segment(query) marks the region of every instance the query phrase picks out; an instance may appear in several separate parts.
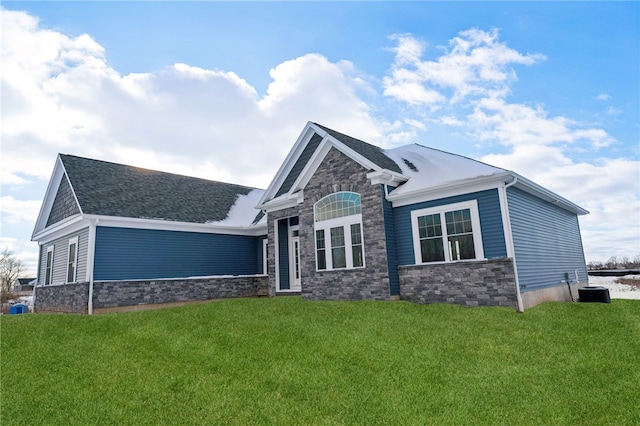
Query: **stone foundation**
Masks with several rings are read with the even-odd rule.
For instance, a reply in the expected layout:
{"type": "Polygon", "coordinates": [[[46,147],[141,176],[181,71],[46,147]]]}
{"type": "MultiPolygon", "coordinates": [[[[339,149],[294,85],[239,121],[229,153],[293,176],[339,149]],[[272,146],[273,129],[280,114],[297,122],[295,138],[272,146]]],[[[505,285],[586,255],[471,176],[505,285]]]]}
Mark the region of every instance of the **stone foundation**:
{"type": "Polygon", "coordinates": [[[57,312],[86,314],[88,307],[89,283],[77,283],[61,285],[45,286],[37,286],[35,290],[34,307],[34,312],[41,313],[52,313],[57,312]]]}
{"type": "Polygon", "coordinates": [[[517,301],[515,276],[512,259],[499,259],[493,260],[446,263],[440,264],[399,266],[400,290],[400,299],[418,303],[449,303],[467,306],[509,306],[517,309],[517,301]]]}
{"type": "MultiPolygon", "coordinates": [[[[93,308],[98,312],[107,309],[128,306],[153,305],[232,298],[268,296],[268,276],[227,276],[200,278],[121,281],[95,281],[93,289],[93,308]]],[[[35,312],[62,312],[86,314],[87,310],[89,287],[89,283],[80,283],[46,287],[41,286],[37,288],[34,308],[35,312]]]]}

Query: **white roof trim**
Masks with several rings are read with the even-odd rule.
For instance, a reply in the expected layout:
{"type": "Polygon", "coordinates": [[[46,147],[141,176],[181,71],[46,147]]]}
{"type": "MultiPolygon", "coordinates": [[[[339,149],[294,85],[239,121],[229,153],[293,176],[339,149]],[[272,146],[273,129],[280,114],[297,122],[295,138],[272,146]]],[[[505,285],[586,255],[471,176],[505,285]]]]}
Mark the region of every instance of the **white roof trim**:
{"type": "Polygon", "coordinates": [[[291,149],[266,190],[260,200],[257,208],[262,208],[265,203],[273,198],[281,186],[298,159],[314,133],[320,133],[317,128],[312,122],[308,122],[291,149]]]}
{"type": "Polygon", "coordinates": [[[85,219],[95,220],[97,226],[161,230],[206,233],[237,235],[257,236],[266,234],[267,230],[267,224],[263,223],[251,226],[225,226],[210,224],[191,223],[187,222],[170,221],[159,219],[143,219],[93,215],[84,215],[85,219]]]}
{"type": "Polygon", "coordinates": [[[367,178],[371,180],[372,185],[378,184],[382,184],[390,186],[395,187],[409,180],[410,179],[406,176],[398,173],[387,169],[381,169],[383,170],[371,172],[367,174],[367,178]]]}
{"type": "Polygon", "coordinates": [[[88,226],[89,224],[82,215],[78,214],[67,218],[54,224],[49,227],[34,233],[31,239],[33,241],[37,241],[40,243],[44,243],[58,238],[88,226]]]}
{"type": "Polygon", "coordinates": [[[583,208],[561,196],[518,174],[513,172],[509,172],[516,181],[514,187],[522,190],[543,200],[557,205],[562,208],[578,215],[584,215],[589,214],[589,211],[583,208]]]}
{"type": "Polygon", "coordinates": [[[295,206],[289,201],[281,200],[284,194],[275,199],[270,198],[275,195],[290,172],[314,133],[323,138],[315,151],[287,193],[291,195],[302,191],[320,165],[331,148],[335,148],[359,164],[367,170],[373,170],[371,174],[372,184],[384,183],[396,187],[399,183],[407,181],[407,177],[398,173],[383,169],[378,165],[352,149],[335,138],[323,129],[309,121],[293,148],[266,191],[257,207],[269,211],[277,210],[295,206]]]}
{"type": "Polygon", "coordinates": [[[36,235],[45,229],[50,214],[59,188],[63,178],[67,179],[69,185],[80,213],[82,213],[82,209],[77,199],[74,188],[69,180],[62,162],[60,155],[57,156],[53,171],[47,187],[39,213],[32,234],[32,241],[36,241],[36,235]]]}
{"type": "Polygon", "coordinates": [[[284,194],[274,199],[268,201],[257,208],[260,208],[267,212],[278,211],[287,208],[294,207],[304,201],[304,195],[303,191],[299,191],[293,194],[284,194]]]}
{"type": "Polygon", "coordinates": [[[78,215],[68,218],[34,235],[31,240],[44,243],[68,234],[82,228],[87,227],[92,223],[98,226],[130,228],[203,233],[235,235],[256,236],[266,235],[267,231],[267,224],[265,223],[249,226],[224,226],[208,224],[169,221],[158,219],[142,219],[95,215],[78,215]]]}
{"type": "Polygon", "coordinates": [[[387,200],[391,202],[393,207],[398,207],[460,195],[492,189],[498,188],[504,184],[504,176],[489,176],[491,177],[464,179],[433,187],[416,190],[409,193],[399,194],[392,192],[387,196],[387,200]]]}
{"type": "Polygon", "coordinates": [[[391,193],[387,196],[387,200],[392,202],[393,207],[398,207],[443,198],[474,192],[497,188],[505,184],[511,183],[515,181],[515,187],[524,191],[545,201],[553,203],[566,210],[579,215],[584,215],[589,213],[588,211],[566,199],[539,185],[511,171],[506,172],[484,177],[479,177],[455,181],[434,187],[422,188],[408,193],[398,194],[391,193]]]}

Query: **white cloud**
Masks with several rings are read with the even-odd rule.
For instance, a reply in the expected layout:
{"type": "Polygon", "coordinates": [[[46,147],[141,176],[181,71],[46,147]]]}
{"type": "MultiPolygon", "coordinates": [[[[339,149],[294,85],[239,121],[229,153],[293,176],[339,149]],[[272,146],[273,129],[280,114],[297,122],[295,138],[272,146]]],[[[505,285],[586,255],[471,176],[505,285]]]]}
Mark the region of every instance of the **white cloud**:
{"type": "Polygon", "coordinates": [[[26,222],[31,224],[35,223],[40,207],[42,203],[41,200],[22,200],[16,199],[12,196],[3,196],[0,197],[0,210],[4,222],[14,224],[22,222],[26,222]]]}
{"type": "Polygon", "coordinates": [[[609,106],[606,111],[607,114],[612,115],[617,115],[621,113],[622,111],[623,110],[610,106],[609,106]]]}
{"type": "MultiPolygon", "coordinates": [[[[4,196],[2,223],[4,237],[17,239],[21,252],[33,250],[33,243],[27,242],[41,204],[20,196],[23,187],[42,194],[52,171],[56,156],[60,152],[206,178],[266,188],[306,122],[312,120],[372,141],[385,141],[383,135],[389,125],[373,118],[369,107],[359,94],[375,95],[366,78],[348,61],[332,62],[320,54],[307,54],[275,66],[270,73],[272,80],[264,97],[259,97],[255,88],[234,72],[203,69],[180,63],[151,72],[123,75],[109,65],[106,50],[87,33],[74,38],[42,27],[37,19],[25,13],[0,9],[0,26],[2,30],[2,96],[0,177],[4,196]]],[[[396,129],[396,137],[402,137],[403,129],[396,129]]]]}
{"type": "Polygon", "coordinates": [[[529,144],[540,145],[588,141],[593,147],[599,148],[609,145],[615,141],[604,130],[592,128],[583,129],[577,127],[577,123],[563,116],[549,117],[547,113],[542,106],[531,107],[526,105],[509,103],[499,98],[484,98],[474,102],[474,112],[468,116],[465,122],[474,136],[482,140],[496,140],[507,146],[516,146],[522,144],[529,144]]]}
{"type": "MultiPolygon", "coordinates": [[[[449,48],[442,48],[443,54],[433,60],[422,59],[426,45],[406,34],[392,37],[397,43],[394,62],[384,82],[386,95],[414,106],[420,104],[428,108],[429,114],[417,110],[416,114],[446,127],[464,130],[473,142],[474,147],[501,145],[507,152],[500,154],[486,154],[480,158],[483,162],[515,171],[558,193],[590,211],[589,215],[580,218],[586,257],[590,260],[605,260],[612,255],[632,257],[640,251],[640,224],[637,219],[640,208],[640,161],[623,158],[604,158],[588,161],[575,161],[572,156],[576,153],[597,153],[599,149],[618,143],[605,129],[582,124],[566,116],[550,114],[542,104],[511,103],[506,101],[517,78],[513,65],[531,65],[545,59],[541,54],[522,54],[498,41],[498,30],[488,32],[472,29],[460,33],[450,41],[449,48]],[[434,91],[428,98],[422,94],[434,91]]],[[[602,92],[596,99],[609,102],[611,95],[602,92]]],[[[606,113],[615,114],[617,110],[609,108],[606,113]]]]}
{"type": "Polygon", "coordinates": [[[449,42],[449,47],[439,47],[445,53],[432,61],[421,59],[426,46],[409,34],[394,35],[389,38],[397,42],[397,46],[392,49],[396,56],[389,75],[383,79],[385,95],[413,105],[423,105],[435,110],[446,102],[448,94],[450,103],[457,103],[471,96],[505,96],[509,91],[509,83],[516,80],[516,75],[511,66],[516,64],[531,65],[546,58],[542,54],[522,54],[498,41],[498,30],[486,31],[473,28],[461,32],[449,42]]]}
{"type": "Polygon", "coordinates": [[[265,96],[260,99],[254,88],[233,72],[207,70],[179,63],[150,73],[122,75],[107,64],[105,49],[88,35],[72,37],[40,27],[36,19],[24,13],[1,10],[3,39],[2,62],[3,113],[2,120],[3,155],[1,160],[3,184],[25,183],[29,176],[45,180],[49,178],[56,153],[61,152],[251,185],[265,187],[306,122],[311,120],[340,129],[349,129],[358,136],[372,140],[382,140],[383,125],[372,118],[367,104],[358,96],[358,92],[372,90],[349,61],[333,63],[320,54],[309,54],[280,64],[271,70],[272,81],[265,96]]]}

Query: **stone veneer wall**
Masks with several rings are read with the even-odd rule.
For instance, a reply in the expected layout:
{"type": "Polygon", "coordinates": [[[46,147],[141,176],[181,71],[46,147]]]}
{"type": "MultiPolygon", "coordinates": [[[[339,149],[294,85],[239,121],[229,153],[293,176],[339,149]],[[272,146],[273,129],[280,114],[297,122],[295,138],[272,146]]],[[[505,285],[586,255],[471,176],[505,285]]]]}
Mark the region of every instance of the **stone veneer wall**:
{"type": "MultiPolygon", "coordinates": [[[[178,279],[121,281],[94,281],[93,298],[93,305],[94,309],[129,306],[230,298],[268,296],[268,280],[266,276],[231,276],[229,277],[217,277],[178,279]]],[[[35,312],[54,312],[87,313],[89,286],[88,282],[78,284],[67,284],[58,286],[38,287],[36,291],[35,312]]]]}
{"type": "Polygon", "coordinates": [[[467,306],[509,306],[517,309],[517,301],[515,276],[512,259],[497,259],[483,261],[459,262],[430,265],[417,265],[403,266],[399,267],[400,279],[400,295],[401,299],[417,303],[452,303],[467,306]]]}
{"type": "Polygon", "coordinates": [[[304,189],[304,201],[299,207],[302,295],[305,299],[312,300],[338,299],[343,300],[390,300],[390,295],[388,266],[387,262],[382,200],[380,185],[372,185],[366,176],[367,170],[336,149],[332,147],[304,189]],[[341,191],[352,191],[360,194],[362,207],[362,228],[364,244],[365,268],[346,270],[316,271],[314,224],[313,205],[324,196],[341,191]]]}
{"type": "Polygon", "coordinates": [[[37,286],[35,290],[34,308],[34,312],[41,313],[54,312],[77,313],[87,313],[88,306],[89,283],[77,283],[60,285],[44,286],[37,286]]]}

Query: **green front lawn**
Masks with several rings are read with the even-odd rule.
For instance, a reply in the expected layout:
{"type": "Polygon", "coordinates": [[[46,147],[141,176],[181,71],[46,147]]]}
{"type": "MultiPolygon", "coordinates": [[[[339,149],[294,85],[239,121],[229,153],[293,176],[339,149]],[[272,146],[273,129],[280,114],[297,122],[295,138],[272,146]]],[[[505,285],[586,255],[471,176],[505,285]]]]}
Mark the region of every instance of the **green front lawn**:
{"type": "Polygon", "coordinates": [[[611,304],[547,303],[520,314],[509,308],[465,308],[448,305],[419,305],[403,302],[307,302],[297,297],[230,300],[165,310],[95,316],[57,315],[4,315],[1,320],[1,424],[132,424],[452,424],[640,424],[640,301],[614,300],[611,304]]]}

